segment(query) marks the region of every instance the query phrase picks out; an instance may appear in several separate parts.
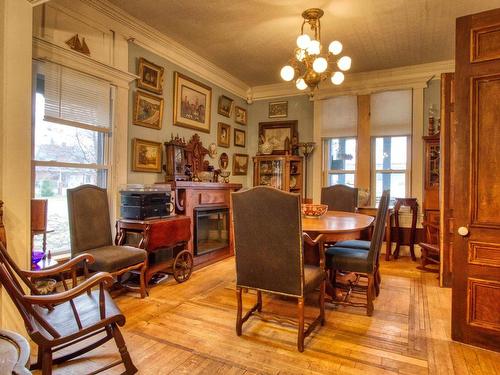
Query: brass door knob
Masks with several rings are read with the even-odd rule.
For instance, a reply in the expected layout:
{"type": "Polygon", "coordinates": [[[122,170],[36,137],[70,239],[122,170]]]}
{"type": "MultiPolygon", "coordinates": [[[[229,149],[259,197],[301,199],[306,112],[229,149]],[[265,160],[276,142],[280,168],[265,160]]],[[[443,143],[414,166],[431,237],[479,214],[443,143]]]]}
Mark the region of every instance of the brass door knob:
{"type": "Polygon", "coordinates": [[[467,236],[469,233],[469,231],[467,227],[463,226],[462,226],[458,228],[458,234],[462,236],[467,236]]]}

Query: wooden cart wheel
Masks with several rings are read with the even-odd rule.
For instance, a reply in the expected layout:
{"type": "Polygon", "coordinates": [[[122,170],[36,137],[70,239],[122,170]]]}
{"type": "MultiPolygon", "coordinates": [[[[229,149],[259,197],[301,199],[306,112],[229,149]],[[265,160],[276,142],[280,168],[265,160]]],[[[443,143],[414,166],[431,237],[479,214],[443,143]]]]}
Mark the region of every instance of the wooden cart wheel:
{"type": "Polygon", "coordinates": [[[181,283],[189,279],[192,273],[193,265],[193,257],[191,253],[187,250],[182,250],[184,251],[179,252],[175,258],[172,269],[173,269],[173,275],[175,280],[179,283],[181,283]]]}

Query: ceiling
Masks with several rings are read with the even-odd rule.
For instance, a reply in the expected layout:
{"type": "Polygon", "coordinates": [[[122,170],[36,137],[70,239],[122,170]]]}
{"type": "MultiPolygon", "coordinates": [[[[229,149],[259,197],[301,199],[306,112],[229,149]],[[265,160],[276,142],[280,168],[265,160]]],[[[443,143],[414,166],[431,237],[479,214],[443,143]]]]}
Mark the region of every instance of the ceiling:
{"type": "Polygon", "coordinates": [[[322,19],[322,42],[326,48],[330,41],[337,39],[343,43],[345,53],[352,57],[352,72],[369,71],[453,59],[454,55],[454,37],[455,19],[461,16],[500,7],[500,0],[319,0],[315,1],[281,0],[194,0],[187,1],[168,0],[108,0],[113,4],[172,38],[249,85],[254,86],[280,82],[280,69],[291,57],[302,21],[301,12],[309,7],[320,7],[326,12],[322,19]]]}

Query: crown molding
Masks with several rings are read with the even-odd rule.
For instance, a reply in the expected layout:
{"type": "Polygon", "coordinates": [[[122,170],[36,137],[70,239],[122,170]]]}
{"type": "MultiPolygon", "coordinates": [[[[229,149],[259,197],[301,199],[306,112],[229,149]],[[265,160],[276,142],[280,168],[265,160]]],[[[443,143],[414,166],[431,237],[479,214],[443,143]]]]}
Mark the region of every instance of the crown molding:
{"type": "Polygon", "coordinates": [[[44,40],[37,37],[33,37],[33,58],[42,61],[50,61],[85,73],[94,75],[105,80],[109,81],[119,87],[129,89],[129,83],[138,78],[138,76],[97,61],[87,56],[44,40]]]}
{"type": "MultiPolygon", "coordinates": [[[[327,88],[319,89],[315,95],[313,100],[319,100],[334,96],[349,95],[359,95],[368,94],[379,91],[427,87],[428,81],[445,72],[451,72],[455,70],[455,64],[453,59],[444,61],[380,70],[350,74],[346,75],[346,79],[342,85],[336,86],[331,85],[327,88]]],[[[282,83],[252,87],[248,95],[253,100],[264,100],[301,95],[306,93],[297,90],[293,83],[288,83],[284,82],[282,83]]]]}
{"type": "Polygon", "coordinates": [[[80,0],[80,2],[97,11],[115,22],[115,24],[107,26],[124,35],[127,40],[153,52],[158,55],[178,65],[239,97],[246,99],[249,86],[229,73],[157,30],[105,0],[80,0]]]}
{"type": "Polygon", "coordinates": [[[29,3],[34,7],[45,3],[51,0],[27,0],[28,2],[29,3]]]}

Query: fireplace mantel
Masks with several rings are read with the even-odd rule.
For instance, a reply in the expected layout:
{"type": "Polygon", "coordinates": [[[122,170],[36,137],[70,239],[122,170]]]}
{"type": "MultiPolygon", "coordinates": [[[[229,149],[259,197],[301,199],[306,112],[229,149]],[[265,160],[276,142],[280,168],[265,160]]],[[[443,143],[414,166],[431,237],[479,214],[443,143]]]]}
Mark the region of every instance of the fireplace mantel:
{"type": "MultiPolygon", "coordinates": [[[[176,212],[191,217],[191,232],[194,237],[195,230],[195,209],[202,207],[208,208],[211,207],[228,207],[230,216],[229,225],[229,232],[231,237],[232,231],[232,213],[230,193],[238,190],[242,188],[242,184],[231,183],[195,182],[187,181],[177,181],[172,183],[172,187],[175,192],[176,212]]],[[[206,254],[194,257],[194,263],[197,268],[210,264],[222,259],[234,255],[234,250],[233,241],[230,236],[229,247],[206,254]]],[[[193,239],[192,237],[187,246],[188,250],[194,253],[193,239]]]]}

